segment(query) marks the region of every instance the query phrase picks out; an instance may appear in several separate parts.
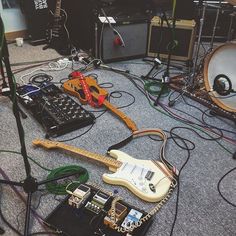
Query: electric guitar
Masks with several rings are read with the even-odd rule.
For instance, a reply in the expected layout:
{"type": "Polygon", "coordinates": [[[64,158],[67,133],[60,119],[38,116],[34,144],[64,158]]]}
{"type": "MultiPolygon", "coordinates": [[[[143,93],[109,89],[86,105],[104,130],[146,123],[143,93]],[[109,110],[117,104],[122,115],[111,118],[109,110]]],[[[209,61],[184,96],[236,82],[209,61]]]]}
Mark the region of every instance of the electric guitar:
{"type": "Polygon", "coordinates": [[[70,38],[68,30],[66,26],[67,18],[67,14],[64,9],[61,8],[61,0],[56,0],[56,5],[55,12],[49,11],[52,16],[52,21],[49,23],[48,28],[46,31],[46,37],[47,45],[42,49],[44,50],[50,48],[55,49],[59,54],[66,55],[70,55],[71,51],[70,38]]]}
{"type": "MultiPolygon", "coordinates": [[[[74,79],[71,79],[65,82],[62,86],[65,92],[69,94],[78,98],[82,104],[87,104],[86,96],[85,95],[83,91],[83,89],[78,78],[75,77],[74,79]]],[[[103,105],[105,106],[120,118],[128,127],[133,132],[137,130],[139,130],[138,129],[134,121],[133,121],[126,115],[121,111],[114,106],[109,102],[107,100],[103,100],[103,105]]],[[[88,85],[90,89],[91,94],[94,98],[98,100],[100,95],[101,96],[105,96],[105,98],[108,94],[108,92],[104,89],[99,87],[95,79],[91,77],[85,77],[85,80],[88,85]]]]}
{"type": "Polygon", "coordinates": [[[168,192],[172,182],[172,174],[170,170],[162,163],[158,161],[150,160],[142,160],[136,159],[128,155],[121,151],[117,150],[111,150],[109,153],[110,157],[97,154],[75,147],[59,142],[50,141],[46,140],[34,140],[33,144],[37,146],[41,146],[47,149],[60,149],[75,153],[88,158],[102,163],[108,167],[110,171],[115,172],[110,174],[103,174],[103,181],[109,184],[115,185],[119,185],[123,186],[127,188],[137,196],[143,200],[150,202],[157,202],[163,199],[168,192]]]}

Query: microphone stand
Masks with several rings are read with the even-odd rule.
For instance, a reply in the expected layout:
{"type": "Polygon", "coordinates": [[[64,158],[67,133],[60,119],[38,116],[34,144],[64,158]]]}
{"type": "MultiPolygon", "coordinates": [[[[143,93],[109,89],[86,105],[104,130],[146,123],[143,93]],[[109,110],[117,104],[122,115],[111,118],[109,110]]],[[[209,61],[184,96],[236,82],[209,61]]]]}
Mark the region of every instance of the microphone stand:
{"type": "MultiPolygon", "coordinates": [[[[51,179],[47,180],[39,181],[31,175],[31,167],[28,159],[25,142],[24,135],[24,130],[21,121],[19,113],[19,109],[17,101],[15,92],[16,88],[15,80],[12,72],[9,60],[9,53],[6,41],[5,34],[3,37],[3,43],[2,48],[0,48],[1,57],[0,60],[4,61],[7,76],[9,84],[11,96],[13,104],[13,113],[15,117],[17,126],[18,132],[21,148],[21,154],[23,159],[26,176],[25,180],[19,182],[2,179],[0,179],[0,184],[6,184],[6,185],[22,187],[24,191],[27,195],[26,206],[25,220],[24,231],[24,236],[29,236],[30,211],[31,213],[31,202],[33,193],[37,191],[40,185],[44,185],[48,183],[74,175],[74,173],[67,175],[61,176],[51,179]]],[[[3,27],[3,22],[0,15],[0,26],[3,27]]]]}
{"type": "MultiPolygon", "coordinates": [[[[166,69],[162,77],[161,82],[161,86],[160,91],[154,103],[154,106],[157,106],[160,98],[166,87],[170,82],[169,72],[171,59],[172,52],[174,45],[174,40],[173,35],[172,33],[172,37],[169,47],[170,45],[168,52],[167,64],[166,69]]],[[[175,30],[175,25],[176,21],[175,12],[173,13],[172,30],[175,30]]],[[[163,15],[167,23],[169,29],[171,30],[171,26],[169,25],[168,20],[166,16],[165,11],[163,11],[163,15]]]]}
{"type": "MultiPolygon", "coordinates": [[[[5,96],[9,97],[9,98],[12,102],[12,99],[10,95],[10,91],[7,84],[4,71],[3,66],[3,64],[1,60],[0,61],[0,69],[3,83],[2,84],[2,95],[5,96]]],[[[19,112],[20,112],[23,119],[26,119],[27,117],[27,116],[22,109],[19,108],[19,112]]]]}

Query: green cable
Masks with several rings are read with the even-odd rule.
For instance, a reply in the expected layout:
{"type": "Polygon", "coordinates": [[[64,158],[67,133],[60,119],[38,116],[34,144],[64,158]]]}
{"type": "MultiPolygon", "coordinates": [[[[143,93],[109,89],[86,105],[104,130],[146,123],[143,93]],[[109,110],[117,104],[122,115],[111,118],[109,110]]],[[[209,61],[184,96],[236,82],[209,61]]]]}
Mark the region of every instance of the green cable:
{"type": "Polygon", "coordinates": [[[169,94],[170,90],[170,89],[161,82],[157,81],[152,81],[150,82],[145,82],[145,83],[144,87],[147,92],[154,96],[158,96],[160,94],[161,90],[162,90],[162,94],[160,95],[164,95],[167,96],[169,94]],[[164,86],[163,89],[162,88],[162,86],[164,86]]]}
{"type": "Polygon", "coordinates": [[[51,171],[49,175],[47,176],[47,180],[53,179],[53,178],[70,174],[75,173],[75,175],[79,175],[80,176],[76,179],[72,181],[74,182],[71,184],[71,180],[64,181],[64,183],[58,183],[58,181],[55,181],[47,183],[46,186],[47,190],[51,193],[58,195],[63,195],[67,194],[66,189],[67,185],[70,184],[70,191],[74,192],[73,191],[82,183],[86,183],[89,178],[89,175],[86,169],[82,167],[75,165],[69,165],[71,166],[66,166],[57,168],[51,171]]]}

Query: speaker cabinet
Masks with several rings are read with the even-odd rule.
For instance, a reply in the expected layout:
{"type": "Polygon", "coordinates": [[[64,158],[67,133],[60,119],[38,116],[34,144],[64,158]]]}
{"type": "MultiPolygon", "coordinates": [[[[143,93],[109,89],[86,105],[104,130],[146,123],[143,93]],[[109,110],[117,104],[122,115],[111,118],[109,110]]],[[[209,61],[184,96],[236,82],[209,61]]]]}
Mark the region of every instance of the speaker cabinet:
{"type": "Polygon", "coordinates": [[[155,57],[159,56],[162,58],[168,58],[168,55],[172,39],[173,36],[175,41],[177,39],[177,45],[172,52],[171,59],[183,61],[191,61],[193,53],[195,37],[196,25],[194,20],[177,20],[176,25],[174,30],[172,30],[172,22],[169,20],[170,27],[168,27],[167,22],[161,22],[161,18],[157,16],[152,18],[149,30],[148,49],[147,55],[150,57],[155,57]]]}
{"type": "Polygon", "coordinates": [[[102,59],[105,62],[117,61],[129,59],[138,58],[145,56],[146,52],[148,31],[148,25],[147,20],[139,22],[133,22],[129,19],[126,20],[115,23],[117,24],[112,24],[112,26],[118,33],[117,35],[108,24],[103,24],[99,23],[97,35],[97,40],[95,40],[95,48],[98,48],[95,51],[95,56],[102,59]]]}
{"type": "Polygon", "coordinates": [[[21,8],[24,14],[25,14],[29,35],[31,44],[35,45],[42,44],[46,42],[46,30],[48,26],[49,20],[49,10],[48,1],[46,0],[39,0],[35,1],[29,0],[25,0],[21,2],[21,8]]]}

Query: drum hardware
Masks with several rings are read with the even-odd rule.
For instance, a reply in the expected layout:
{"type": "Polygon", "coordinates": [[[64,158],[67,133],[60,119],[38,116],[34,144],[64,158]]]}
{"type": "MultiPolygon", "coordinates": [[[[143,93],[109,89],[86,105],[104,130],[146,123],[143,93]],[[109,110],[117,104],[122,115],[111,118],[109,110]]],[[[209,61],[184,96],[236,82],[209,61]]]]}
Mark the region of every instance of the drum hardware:
{"type": "Polygon", "coordinates": [[[236,112],[230,112],[220,107],[213,102],[210,95],[209,96],[209,92],[206,91],[203,81],[203,74],[201,73],[197,75],[196,79],[199,86],[193,91],[188,88],[187,89],[183,87],[184,82],[187,78],[185,77],[187,76],[179,75],[170,79],[175,83],[170,83],[169,85],[171,89],[173,89],[183,95],[192,99],[193,100],[198,102],[206,107],[210,109],[210,114],[213,115],[217,115],[229,119],[227,120],[231,120],[236,123],[236,112]]]}
{"type": "Polygon", "coordinates": [[[227,43],[218,47],[211,52],[206,58],[204,66],[204,75],[203,80],[204,78],[205,87],[212,101],[221,108],[227,111],[231,112],[236,113],[236,96],[235,92],[236,88],[236,77],[235,73],[236,63],[236,44],[231,43],[227,43]]]}
{"type": "Polygon", "coordinates": [[[236,14],[236,12],[234,12],[228,15],[230,15],[230,24],[227,37],[227,41],[230,42],[233,38],[234,33],[233,24],[236,14]]]}
{"type": "Polygon", "coordinates": [[[211,4],[208,4],[208,6],[215,8],[217,8],[217,11],[215,20],[212,34],[210,46],[209,51],[212,51],[213,47],[213,45],[215,37],[216,30],[219,17],[220,11],[222,7],[221,6],[221,1],[219,1],[219,6],[211,4]]]}
{"type": "Polygon", "coordinates": [[[196,75],[196,71],[198,60],[199,53],[201,42],[202,33],[205,17],[206,10],[207,4],[204,3],[203,6],[202,11],[202,15],[200,21],[200,25],[199,29],[197,45],[196,46],[195,59],[193,64],[192,73],[190,74],[190,78],[189,83],[190,81],[190,87],[194,87],[194,79],[196,75]]]}
{"type": "Polygon", "coordinates": [[[194,83],[194,79],[196,75],[196,71],[198,64],[199,54],[201,43],[202,36],[204,23],[205,21],[206,10],[208,6],[209,7],[216,8],[217,10],[216,16],[212,33],[211,40],[209,48],[206,53],[206,54],[212,51],[214,43],[215,35],[220,12],[222,8],[222,1],[219,1],[219,6],[205,2],[198,5],[202,7],[202,13],[200,21],[200,25],[199,29],[198,38],[196,49],[195,58],[191,75],[190,76],[190,85],[193,89],[195,85],[194,83]]]}

